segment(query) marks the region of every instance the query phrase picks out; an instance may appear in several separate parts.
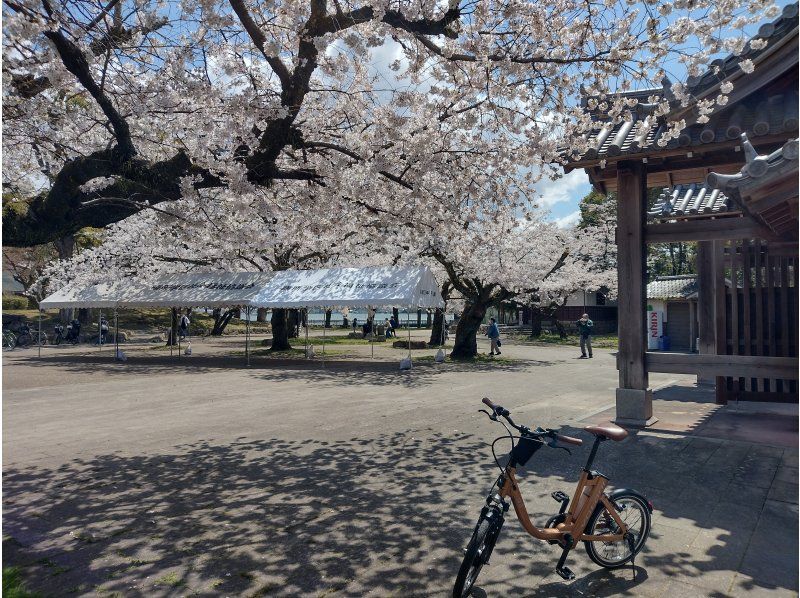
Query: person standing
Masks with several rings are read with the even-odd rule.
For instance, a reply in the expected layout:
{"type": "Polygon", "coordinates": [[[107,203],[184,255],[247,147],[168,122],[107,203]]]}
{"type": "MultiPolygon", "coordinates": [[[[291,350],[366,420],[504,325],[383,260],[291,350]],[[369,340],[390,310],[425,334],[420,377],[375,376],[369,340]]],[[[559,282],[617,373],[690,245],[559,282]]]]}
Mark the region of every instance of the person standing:
{"type": "Polygon", "coordinates": [[[501,355],[500,346],[500,335],[498,326],[497,326],[495,318],[491,318],[489,327],[487,331],[487,335],[490,340],[491,344],[490,355],[501,355]]]}
{"type": "Polygon", "coordinates": [[[585,312],[580,319],[576,323],[580,337],[581,359],[587,359],[587,349],[588,351],[588,358],[593,358],[592,351],[591,338],[593,331],[593,322],[585,312]]]}

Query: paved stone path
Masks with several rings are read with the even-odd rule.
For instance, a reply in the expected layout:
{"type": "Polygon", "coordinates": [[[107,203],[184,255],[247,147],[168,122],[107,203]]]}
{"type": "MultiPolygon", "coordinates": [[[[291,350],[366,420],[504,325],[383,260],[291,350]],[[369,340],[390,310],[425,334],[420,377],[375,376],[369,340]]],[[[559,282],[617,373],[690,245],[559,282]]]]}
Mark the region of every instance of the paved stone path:
{"type": "MultiPolygon", "coordinates": [[[[135,350],[125,365],[80,349],[48,350],[40,361],[32,350],[3,354],[3,564],[19,564],[30,587],[46,595],[449,596],[462,551],[496,471],[488,445],[501,431],[478,412],[480,397],[490,395],[526,424],[561,428],[574,435],[612,406],[616,375],[612,353],[598,349],[594,360],[575,360],[576,350],[562,347],[503,347],[514,361],[470,366],[426,363],[404,373],[397,371],[398,353],[383,347],[374,363],[362,347],[352,349],[353,358],[343,363],[260,361],[248,370],[202,347],[196,358],[142,357],[135,350]]],[[[490,565],[484,569],[475,596],[797,596],[797,448],[690,434],[678,425],[654,431],[640,432],[622,444],[604,443],[596,464],[618,486],[636,487],[656,504],[652,536],[635,569],[600,571],[579,548],[569,559],[578,579],[567,584],[553,573],[558,551],[527,536],[512,517],[508,519],[490,565]]],[[[534,521],[542,521],[557,508],[549,493],[572,488],[589,450],[587,445],[573,452],[541,451],[521,474],[524,495],[534,521]]],[[[687,410],[710,411],[692,392],[689,376],[660,375],[652,378],[666,402],[682,396],[687,410]]],[[[683,404],[670,402],[662,411],[682,411],[683,404]]]]}

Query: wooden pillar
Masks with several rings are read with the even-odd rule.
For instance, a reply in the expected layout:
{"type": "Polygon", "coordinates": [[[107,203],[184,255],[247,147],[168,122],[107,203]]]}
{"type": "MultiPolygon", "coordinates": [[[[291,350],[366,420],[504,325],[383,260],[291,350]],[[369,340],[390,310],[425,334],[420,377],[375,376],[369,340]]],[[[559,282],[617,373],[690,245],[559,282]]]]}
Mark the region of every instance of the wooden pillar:
{"type": "MultiPolygon", "coordinates": [[[[697,251],[697,270],[698,290],[697,313],[699,344],[697,348],[699,355],[716,355],[715,294],[715,274],[714,270],[716,262],[714,252],[714,241],[699,241],[697,251]]],[[[698,375],[698,384],[715,384],[715,377],[705,377],[698,375]]]]}
{"type": "Polygon", "coordinates": [[[618,357],[619,385],[616,391],[616,422],[621,425],[644,427],[655,423],[652,410],[652,392],[650,388],[645,358],[646,344],[646,248],[644,240],[644,230],[647,207],[646,166],[641,162],[630,162],[618,163],[617,183],[618,187],[617,220],[618,273],[619,347],[618,357]]]}
{"type": "MultiPolygon", "coordinates": [[[[725,241],[714,241],[712,246],[713,260],[714,291],[713,295],[714,303],[715,352],[718,356],[728,354],[727,332],[726,321],[726,298],[725,261],[725,241]]],[[[715,379],[716,389],[716,404],[727,404],[727,397],[726,378],[718,375],[715,379]]],[[[732,313],[736,314],[735,306],[737,294],[736,279],[736,270],[732,267],[731,275],[732,307],[732,313]]],[[[736,243],[731,241],[730,246],[731,255],[735,255],[736,243]]],[[[736,321],[736,317],[731,321],[736,321]]]]}

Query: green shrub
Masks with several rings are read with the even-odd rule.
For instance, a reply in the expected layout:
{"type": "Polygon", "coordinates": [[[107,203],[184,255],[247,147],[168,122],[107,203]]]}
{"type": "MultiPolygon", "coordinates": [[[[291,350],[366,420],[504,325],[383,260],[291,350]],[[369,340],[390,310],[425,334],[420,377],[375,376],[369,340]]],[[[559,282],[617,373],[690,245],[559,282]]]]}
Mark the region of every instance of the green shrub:
{"type": "Polygon", "coordinates": [[[3,598],[38,598],[40,594],[30,592],[25,588],[20,571],[18,567],[4,567],[2,571],[2,594],[3,598]]]}
{"type": "Polygon", "coordinates": [[[24,296],[8,294],[3,294],[2,299],[2,310],[20,310],[27,309],[29,306],[28,298],[24,296]]]}

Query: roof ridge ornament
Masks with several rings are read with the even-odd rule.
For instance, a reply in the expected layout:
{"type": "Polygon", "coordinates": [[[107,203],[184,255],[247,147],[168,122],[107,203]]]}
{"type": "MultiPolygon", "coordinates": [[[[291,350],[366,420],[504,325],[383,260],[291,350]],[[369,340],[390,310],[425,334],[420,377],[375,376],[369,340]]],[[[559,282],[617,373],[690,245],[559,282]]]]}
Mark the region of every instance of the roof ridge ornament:
{"type": "Polygon", "coordinates": [[[757,152],[750,142],[746,133],[741,133],[740,137],[746,160],[747,163],[749,164],[755,161],[759,156],[757,152]]]}

